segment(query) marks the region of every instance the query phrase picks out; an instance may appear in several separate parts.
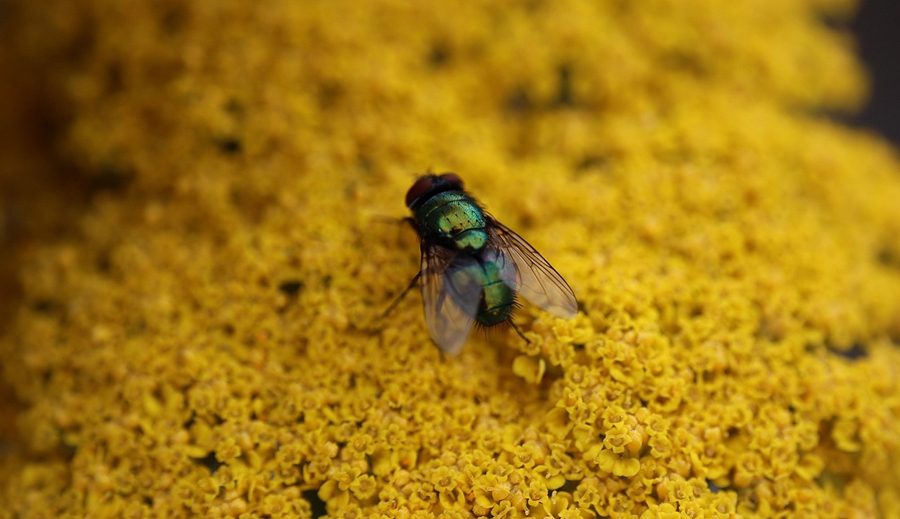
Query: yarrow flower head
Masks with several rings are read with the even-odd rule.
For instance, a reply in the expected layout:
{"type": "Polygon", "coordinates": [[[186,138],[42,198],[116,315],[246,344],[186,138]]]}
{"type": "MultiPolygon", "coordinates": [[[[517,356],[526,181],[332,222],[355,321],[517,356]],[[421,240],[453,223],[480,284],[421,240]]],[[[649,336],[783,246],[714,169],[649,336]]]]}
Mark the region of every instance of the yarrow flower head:
{"type": "MultiPolygon", "coordinates": [[[[799,516],[817,517],[900,516],[898,338],[900,334],[900,163],[894,150],[877,137],[813,115],[857,108],[867,85],[840,26],[853,1],[659,2],[484,2],[424,5],[396,0],[345,3],[131,2],[126,10],[113,0],[10,1],[0,34],[2,129],[13,128],[0,143],[0,288],[1,417],[10,454],[0,464],[0,508],[12,517],[311,517],[408,519],[799,516]],[[516,250],[538,249],[576,292],[562,319],[541,309],[552,272],[521,269],[517,259],[492,254],[445,256],[442,243],[430,244],[423,263],[413,230],[377,222],[409,215],[403,194],[428,165],[462,180],[492,214],[528,238],[516,250]],[[516,307],[514,328],[469,334],[458,356],[446,356],[430,340],[440,315],[422,315],[423,298],[463,316],[516,307]],[[391,307],[417,271],[431,282],[391,307]],[[492,281],[460,288],[460,272],[492,281]]],[[[504,240],[492,216],[486,216],[484,240],[504,240]]],[[[472,215],[450,211],[447,229],[472,215]]]]}

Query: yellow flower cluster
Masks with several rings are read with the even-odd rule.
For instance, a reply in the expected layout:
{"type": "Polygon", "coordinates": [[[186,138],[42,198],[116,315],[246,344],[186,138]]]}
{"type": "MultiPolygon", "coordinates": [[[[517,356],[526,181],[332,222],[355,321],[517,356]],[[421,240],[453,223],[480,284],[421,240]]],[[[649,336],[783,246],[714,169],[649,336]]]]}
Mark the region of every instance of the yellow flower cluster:
{"type": "MultiPolygon", "coordinates": [[[[822,113],[858,107],[864,92],[862,73],[840,24],[854,7],[849,0],[672,1],[480,0],[468,2],[159,0],[11,0],[0,47],[7,77],[38,76],[53,115],[53,159],[40,166],[87,188],[89,204],[67,223],[64,236],[18,247],[20,299],[0,338],[4,428],[0,446],[0,517],[282,517],[351,519],[840,517],[900,517],[900,160],[879,138],[833,123],[822,113]],[[430,342],[417,295],[406,298],[387,318],[380,315],[418,269],[418,244],[410,230],[384,220],[406,216],[402,197],[418,172],[455,170],[490,211],[538,247],[575,289],[581,306],[577,318],[565,322],[526,305],[516,317],[529,342],[506,330],[473,335],[460,358],[446,358],[430,342]]],[[[57,207],[33,204],[19,218],[51,218],[57,207]]]]}

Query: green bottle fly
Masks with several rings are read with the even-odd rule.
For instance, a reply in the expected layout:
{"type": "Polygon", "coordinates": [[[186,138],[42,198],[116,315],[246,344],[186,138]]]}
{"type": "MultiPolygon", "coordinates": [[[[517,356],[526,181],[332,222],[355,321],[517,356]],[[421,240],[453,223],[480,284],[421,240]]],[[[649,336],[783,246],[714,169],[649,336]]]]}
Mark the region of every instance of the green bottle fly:
{"type": "Polygon", "coordinates": [[[390,309],[421,279],[426,321],[433,340],[447,354],[458,354],[474,324],[489,327],[509,323],[528,341],[511,320],[519,295],[559,317],[570,318],[577,314],[577,301],[570,286],[537,251],[517,234],[486,214],[476,200],[463,190],[463,181],[452,172],[439,175],[430,174],[420,177],[408,191],[405,202],[414,215],[409,220],[420,237],[421,251],[420,271],[390,309]]]}

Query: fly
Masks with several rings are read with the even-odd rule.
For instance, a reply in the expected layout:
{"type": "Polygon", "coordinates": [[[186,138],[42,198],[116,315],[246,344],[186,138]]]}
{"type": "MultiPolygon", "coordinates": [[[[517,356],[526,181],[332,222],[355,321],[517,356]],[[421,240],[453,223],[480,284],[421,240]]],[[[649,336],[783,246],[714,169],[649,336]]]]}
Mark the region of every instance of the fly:
{"type": "Polygon", "coordinates": [[[570,286],[535,249],[517,234],[490,216],[463,188],[463,182],[457,174],[445,173],[440,175],[428,174],[417,179],[406,195],[406,203],[414,215],[409,220],[420,238],[421,257],[420,270],[406,289],[390,307],[388,312],[420,281],[421,285],[425,317],[431,337],[441,350],[450,355],[458,355],[475,323],[486,328],[509,323],[527,341],[511,320],[520,296],[560,318],[573,318],[577,313],[577,301],[570,286]]]}

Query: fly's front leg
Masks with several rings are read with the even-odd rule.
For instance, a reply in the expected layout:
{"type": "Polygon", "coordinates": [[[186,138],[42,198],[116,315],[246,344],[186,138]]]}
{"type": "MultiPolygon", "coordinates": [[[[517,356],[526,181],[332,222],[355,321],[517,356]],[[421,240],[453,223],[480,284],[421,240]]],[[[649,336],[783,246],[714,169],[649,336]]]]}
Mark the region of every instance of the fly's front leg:
{"type": "Polygon", "coordinates": [[[388,216],[382,216],[378,215],[372,217],[372,221],[377,223],[396,224],[401,224],[405,223],[410,225],[413,230],[416,230],[415,220],[412,217],[396,218],[388,216]]]}

